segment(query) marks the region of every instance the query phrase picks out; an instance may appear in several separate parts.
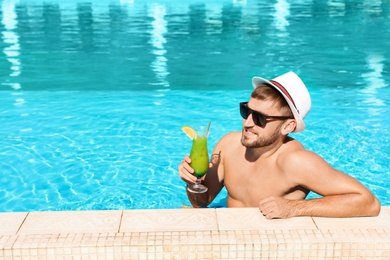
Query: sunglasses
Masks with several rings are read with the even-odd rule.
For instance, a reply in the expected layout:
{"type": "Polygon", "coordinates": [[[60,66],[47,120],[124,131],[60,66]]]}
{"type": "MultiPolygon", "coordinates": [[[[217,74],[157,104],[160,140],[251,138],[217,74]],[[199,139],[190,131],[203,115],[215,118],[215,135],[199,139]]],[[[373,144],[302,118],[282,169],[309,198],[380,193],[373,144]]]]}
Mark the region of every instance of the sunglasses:
{"type": "Polygon", "coordinates": [[[255,124],[261,127],[265,127],[267,119],[282,120],[288,119],[292,119],[292,117],[290,116],[268,116],[264,115],[261,113],[253,110],[248,107],[248,102],[241,102],[240,105],[240,113],[243,119],[247,119],[250,114],[252,114],[252,117],[255,124]]]}

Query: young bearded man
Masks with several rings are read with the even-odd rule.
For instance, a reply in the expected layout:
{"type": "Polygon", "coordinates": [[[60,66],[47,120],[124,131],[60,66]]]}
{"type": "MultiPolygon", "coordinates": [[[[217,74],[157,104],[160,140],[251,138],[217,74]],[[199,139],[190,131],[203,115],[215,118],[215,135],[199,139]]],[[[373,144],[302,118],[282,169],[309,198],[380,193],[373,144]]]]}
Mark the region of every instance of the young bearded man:
{"type": "MultiPolygon", "coordinates": [[[[337,217],[378,216],[380,209],[380,204],[376,197],[364,186],[354,178],[333,168],[323,159],[318,155],[305,149],[301,143],[287,135],[292,132],[299,132],[305,130],[305,124],[303,120],[311,108],[311,101],[309,93],[305,85],[299,77],[293,72],[289,72],[271,80],[267,80],[256,76],[252,80],[254,88],[249,101],[240,103],[240,113],[243,119],[243,127],[241,132],[232,132],[222,137],[215,147],[209,169],[202,182],[209,190],[204,194],[195,194],[187,191],[188,198],[194,207],[206,207],[211,203],[225,185],[228,194],[227,201],[227,207],[258,207],[261,213],[268,219],[301,216],[337,217]],[[322,198],[305,199],[310,191],[320,194],[322,198]]],[[[193,183],[197,180],[190,165],[191,159],[186,155],[178,168],[180,177],[187,183],[193,183]]]]}

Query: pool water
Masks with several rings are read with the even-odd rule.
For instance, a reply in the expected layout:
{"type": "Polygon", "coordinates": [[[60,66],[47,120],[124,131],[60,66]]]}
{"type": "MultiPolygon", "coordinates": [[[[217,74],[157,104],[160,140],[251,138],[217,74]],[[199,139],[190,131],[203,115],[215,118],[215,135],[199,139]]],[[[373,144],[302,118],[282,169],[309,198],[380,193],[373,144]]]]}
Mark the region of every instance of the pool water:
{"type": "MultiPolygon", "coordinates": [[[[250,98],[251,77],[257,75],[270,78],[291,70],[300,75],[308,86],[312,97],[313,107],[306,120],[307,130],[292,135],[309,149],[321,155],[334,167],[355,177],[370,189],[384,205],[390,205],[390,128],[388,122],[390,103],[390,59],[388,50],[390,21],[390,3],[385,1],[259,1],[82,1],[4,0],[2,6],[0,30],[2,34],[0,61],[0,211],[82,210],[176,208],[189,204],[183,183],[178,176],[177,167],[184,155],[189,153],[191,142],[180,129],[184,125],[197,126],[212,121],[209,143],[210,150],[223,135],[231,131],[240,131],[242,123],[237,104],[250,98]]],[[[225,207],[226,191],[222,191],[211,207],[225,207]]]]}

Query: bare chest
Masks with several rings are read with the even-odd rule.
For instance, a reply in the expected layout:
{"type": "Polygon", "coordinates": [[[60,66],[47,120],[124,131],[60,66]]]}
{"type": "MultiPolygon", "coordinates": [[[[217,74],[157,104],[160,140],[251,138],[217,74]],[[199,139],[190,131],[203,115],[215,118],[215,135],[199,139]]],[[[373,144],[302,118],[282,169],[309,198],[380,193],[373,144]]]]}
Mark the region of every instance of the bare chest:
{"type": "Polygon", "coordinates": [[[272,160],[265,160],[260,162],[252,163],[245,161],[230,160],[225,166],[225,174],[224,183],[229,193],[229,199],[230,199],[240,202],[242,205],[250,207],[257,207],[260,200],[269,196],[285,196],[295,186],[286,177],[286,173],[282,172],[272,160]]]}

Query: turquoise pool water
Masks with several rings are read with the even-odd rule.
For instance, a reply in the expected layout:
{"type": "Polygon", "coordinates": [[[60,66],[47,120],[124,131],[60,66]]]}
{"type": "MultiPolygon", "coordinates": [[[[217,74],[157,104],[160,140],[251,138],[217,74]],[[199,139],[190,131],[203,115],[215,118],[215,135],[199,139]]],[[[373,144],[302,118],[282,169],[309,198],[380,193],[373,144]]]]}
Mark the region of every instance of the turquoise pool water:
{"type": "MultiPolygon", "coordinates": [[[[390,60],[389,53],[390,3],[385,1],[260,1],[104,1],[4,0],[2,4],[0,30],[2,34],[0,61],[0,211],[18,211],[176,208],[189,204],[183,184],[177,174],[177,167],[184,154],[188,154],[191,143],[179,128],[184,125],[196,126],[211,121],[210,148],[227,132],[241,130],[238,102],[248,100],[251,90],[251,76],[258,75],[270,78],[292,69],[306,81],[312,96],[313,107],[307,118],[307,130],[294,136],[308,148],[323,156],[331,165],[357,178],[376,194],[383,205],[390,205],[390,128],[388,122],[390,98],[390,60]]],[[[225,190],[211,206],[224,206],[225,190]]]]}

